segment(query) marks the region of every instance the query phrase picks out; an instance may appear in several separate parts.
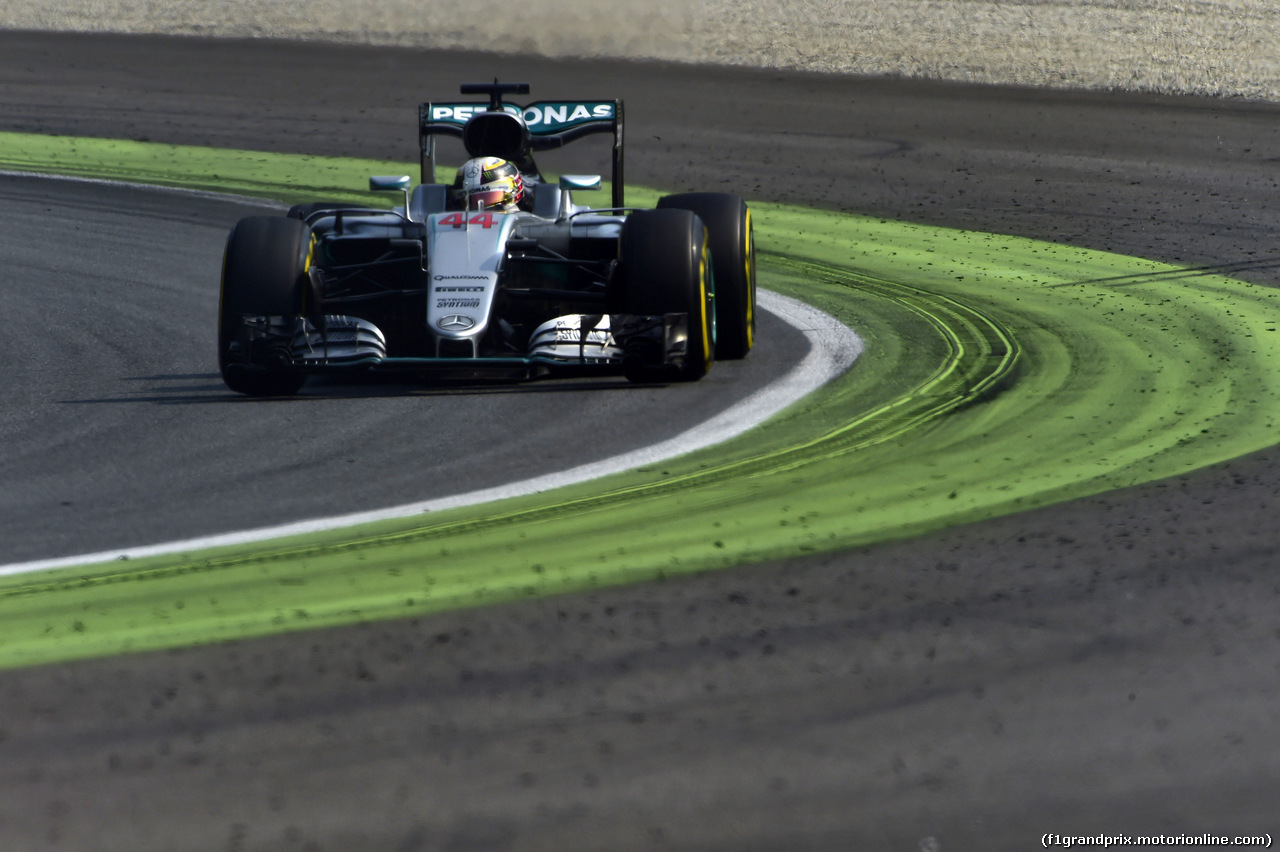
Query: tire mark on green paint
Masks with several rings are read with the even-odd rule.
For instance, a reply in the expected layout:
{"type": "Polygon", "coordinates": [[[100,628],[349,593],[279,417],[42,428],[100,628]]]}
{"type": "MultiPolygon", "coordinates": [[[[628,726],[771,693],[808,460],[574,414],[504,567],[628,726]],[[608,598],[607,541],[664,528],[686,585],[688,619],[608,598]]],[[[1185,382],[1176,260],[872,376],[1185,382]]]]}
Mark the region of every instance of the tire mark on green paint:
{"type": "Polygon", "coordinates": [[[909,285],[810,260],[778,254],[760,252],[772,262],[828,283],[869,293],[894,302],[923,318],[947,344],[949,354],[930,377],[900,396],[830,432],[788,450],[787,454],[799,455],[822,445],[838,445],[815,455],[813,460],[824,460],[896,438],[949,413],[982,400],[1009,387],[1015,377],[1021,350],[1013,333],[992,317],[946,296],[909,285]]]}

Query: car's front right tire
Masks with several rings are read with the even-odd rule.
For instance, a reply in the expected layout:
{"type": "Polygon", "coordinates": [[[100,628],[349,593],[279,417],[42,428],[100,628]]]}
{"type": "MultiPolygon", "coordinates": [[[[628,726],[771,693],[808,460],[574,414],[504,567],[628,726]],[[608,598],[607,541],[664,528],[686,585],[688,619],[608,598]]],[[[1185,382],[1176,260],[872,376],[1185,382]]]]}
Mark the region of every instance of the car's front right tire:
{"type": "Polygon", "coordinates": [[[307,280],[313,242],[310,228],[297,218],[258,216],[240,220],[229,234],[224,254],[219,313],[218,342],[219,369],[225,384],[230,390],[253,396],[279,396],[296,394],[306,380],[306,374],[290,369],[262,345],[264,341],[261,335],[251,333],[246,321],[255,322],[274,317],[295,318],[303,314],[307,280]]]}

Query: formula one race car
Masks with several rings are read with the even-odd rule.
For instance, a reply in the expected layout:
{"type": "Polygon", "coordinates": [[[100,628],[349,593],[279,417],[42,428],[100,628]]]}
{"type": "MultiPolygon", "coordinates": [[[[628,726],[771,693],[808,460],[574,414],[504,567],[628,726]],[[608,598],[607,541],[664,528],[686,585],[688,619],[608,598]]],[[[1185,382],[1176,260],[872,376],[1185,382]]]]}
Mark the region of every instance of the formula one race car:
{"type": "Polygon", "coordinates": [[[228,388],[254,396],[295,394],[311,374],[397,370],[469,378],[524,378],[598,371],[620,373],[635,382],[699,380],[716,359],[741,359],[753,346],[755,318],[755,262],[750,211],[739,197],[718,192],[663,196],[655,209],[632,209],[623,204],[623,101],[535,102],[523,107],[503,102],[503,95],[528,93],[528,84],[495,82],[462,85],[462,95],[488,95],[488,103],[423,103],[419,111],[422,182],[411,189],[411,177],[372,177],[370,190],[403,193],[404,205],[390,209],[319,202],[294,206],[286,216],[256,216],[239,220],[228,237],[223,264],[218,341],[220,370],[228,388]],[[576,205],[573,193],[601,188],[600,176],[566,175],[545,181],[532,155],[595,133],[612,133],[612,207],[596,210],[576,205]],[[453,184],[435,183],[437,135],[460,138],[468,158],[453,184]]]}

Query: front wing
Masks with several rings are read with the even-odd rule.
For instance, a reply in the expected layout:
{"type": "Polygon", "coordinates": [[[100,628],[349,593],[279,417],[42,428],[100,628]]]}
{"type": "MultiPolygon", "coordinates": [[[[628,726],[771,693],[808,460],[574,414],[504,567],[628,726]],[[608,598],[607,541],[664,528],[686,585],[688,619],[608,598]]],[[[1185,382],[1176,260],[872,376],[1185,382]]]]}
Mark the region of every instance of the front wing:
{"type": "MultiPolygon", "coordinates": [[[[455,374],[529,379],[554,374],[592,372],[615,373],[623,371],[629,364],[683,366],[688,344],[688,317],[683,313],[648,316],[626,315],[565,315],[543,323],[532,335],[527,352],[475,357],[388,357],[385,337],[374,324],[356,317],[329,315],[312,319],[297,317],[286,347],[279,347],[271,368],[311,373],[396,372],[455,374]]],[[[276,338],[280,340],[284,318],[276,318],[276,338]]],[[[270,328],[273,323],[265,318],[259,328],[270,328]]]]}

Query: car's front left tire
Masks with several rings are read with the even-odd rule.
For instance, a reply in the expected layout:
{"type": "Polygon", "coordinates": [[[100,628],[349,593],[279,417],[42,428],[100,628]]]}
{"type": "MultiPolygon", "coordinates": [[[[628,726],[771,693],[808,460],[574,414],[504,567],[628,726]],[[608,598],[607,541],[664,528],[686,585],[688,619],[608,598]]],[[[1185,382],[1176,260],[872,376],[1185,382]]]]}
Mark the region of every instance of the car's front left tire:
{"type": "Polygon", "coordinates": [[[627,216],[622,229],[619,256],[621,291],[618,295],[623,313],[650,316],[683,313],[687,315],[687,336],[683,358],[678,366],[656,364],[645,360],[623,362],[625,374],[631,381],[646,382],[672,380],[693,381],[707,374],[714,357],[716,334],[714,308],[715,294],[708,233],[700,219],[690,211],[674,209],[635,211],[627,216]]]}
{"type": "Polygon", "coordinates": [[[714,354],[717,360],[737,360],[745,357],[754,346],[756,315],[756,264],[751,216],[747,204],[739,197],[730,193],[700,192],[666,196],[658,200],[657,209],[682,209],[691,211],[699,217],[707,228],[714,265],[717,337],[714,354]]]}

